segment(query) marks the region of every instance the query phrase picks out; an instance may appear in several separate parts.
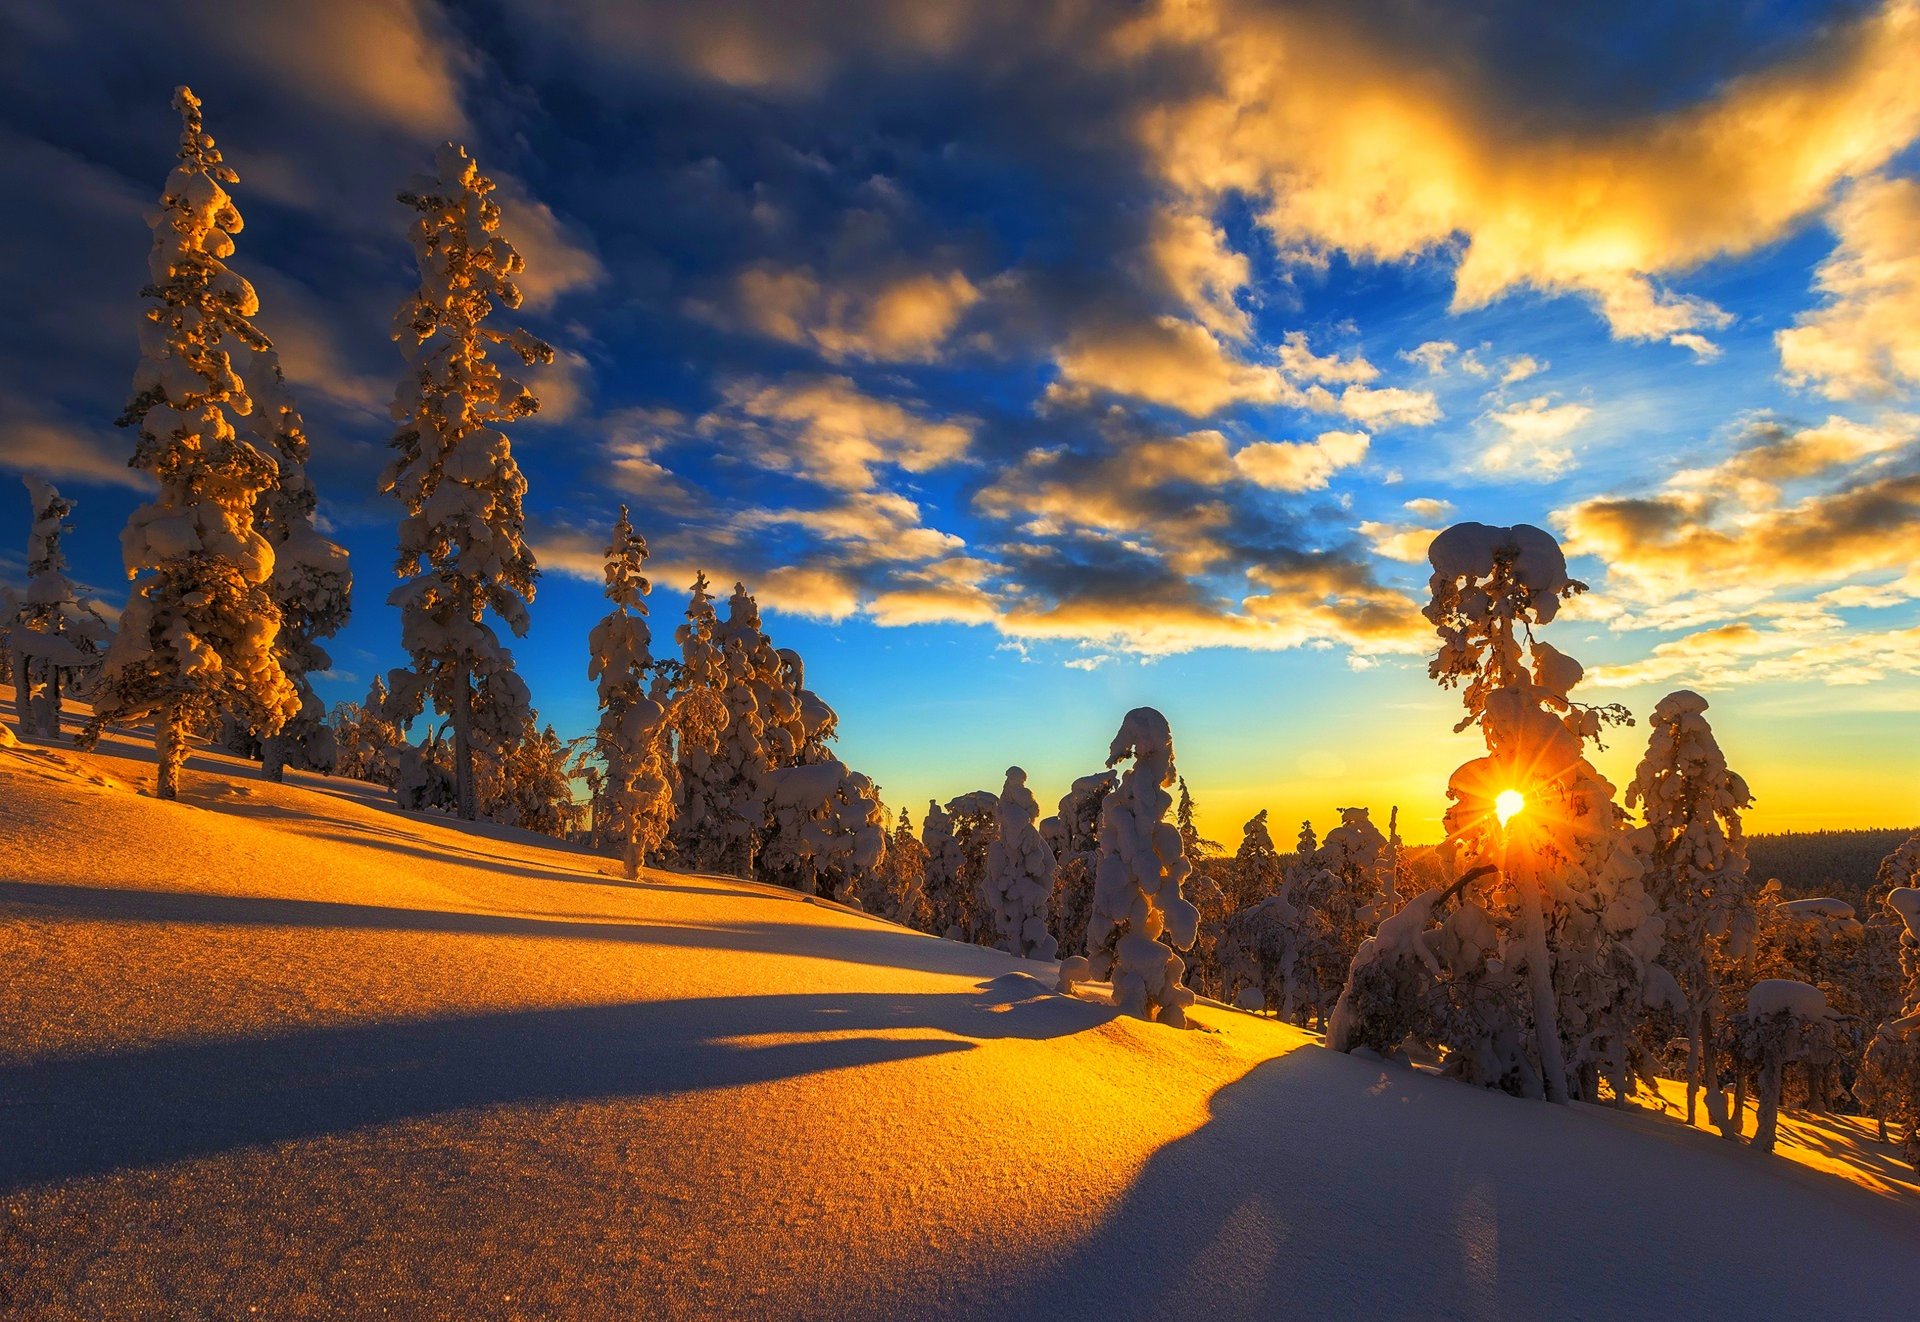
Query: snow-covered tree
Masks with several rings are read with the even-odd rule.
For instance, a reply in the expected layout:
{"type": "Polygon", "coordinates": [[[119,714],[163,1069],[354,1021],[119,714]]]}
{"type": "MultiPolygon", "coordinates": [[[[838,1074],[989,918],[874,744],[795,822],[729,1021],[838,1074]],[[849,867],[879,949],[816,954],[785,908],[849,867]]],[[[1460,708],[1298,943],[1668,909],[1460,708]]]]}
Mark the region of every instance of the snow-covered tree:
{"type": "Polygon", "coordinates": [[[874,893],[863,901],[862,907],[900,924],[920,930],[931,930],[931,916],[925,894],[927,855],[906,809],[902,807],[879,868],[874,875],[874,893]]]}
{"type": "Polygon", "coordinates": [[[714,871],[727,866],[734,847],[728,803],[727,765],[720,757],[721,738],[730,720],[726,693],[729,674],[717,635],[718,624],[705,575],[700,573],[692,586],[685,620],[675,631],[682,658],[672,683],[672,706],[675,748],[676,809],[669,836],[679,863],[696,871],[714,871]]]}
{"type": "Polygon", "coordinates": [[[928,853],[925,890],[931,913],[932,930],[950,939],[992,945],[998,941],[986,893],[987,858],[990,847],[996,837],[998,796],[988,790],[976,790],[955,797],[943,807],[931,800],[922,830],[922,841],[928,853]]]}
{"type": "Polygon", "coordinates": [[[1798,1064],[1816,1070],[1830,1067],[1839,1058],[1838,1017],[1819,988],[1791,979],[1771,979],[1758,982],[1748,994],[1744,1012],[1732,1017],[1733,1058],[1737,1066],[1756,1081],[1757,1123],[1750,1144],[1763,1152],[1770,1152],[1775,1144],[1786,1066],[1798,1064]]]}
{"type": "Polygon", "coordinates": [[[1639,805],[1652,838],[1644,884],[1664,915],[1662,963],[1679,983],[1687,1004],[1686,1120],[1694,1122],[1697,1094],[1704,1087],[1709,1121],[1725,1131],[1729,1121],[1716,1056],[1723,1009],[1719,970],[1730,959],[1743,959],[1751,948],[1755,927],[1740,814],[1750,806],[1751,796],[1744,780],[1730,769],[1704,714],[1709,704],[1698,694],[1682,689],[1660,700],[1651,716],[1648,748],[1625,795],[1628,806],[1639,805]]]}
{"type": "Polygon", "coordinates": [[[1174,803],[1167,790],[1175,783],[1173,739],[1165,717],[1152,708],[1135,708],[1126,715],[1109,749],[1109,768],[1132,759],[1103,805],[1095,893],[1088,933],[1088,969],[1095,980],[1112,978],[1114,1004],[1130,1015],[1182,1027],[1195,994],[1180,983],[1184,965],[1176,951],[1190,948],[1195,939],[1199,912],[1181,893],[1189,868],[1177,826],[1166,819],[1174,803]]]}
{"type": "Polygon", "coordinates": [[[769,836],[767,864],[769,871],[797,877],[799,890],[857,905],[869,876],[880,866],[886,850],[885,812],[871,779],[830,758],[824,761],[773,768],[764,774],[764,794],[776,826],[769,836]]]}
{"type": "Polygon", "coordinates": [[[673,814],[670,710],[662,679],[654,669],[645,599],[651,588],[644,571],[648,548],[644,539],[634,531],[627,507],[623,504],[606,555],[605,594],[614,607],[590,632],[588,679],[597,681],[601,713],[593,744],[604,768],[604,779],[596,805],[595,833],[600,845],[618,847],[628,878],[636,878],[648,855],[664,842],[673,814]]]}
{"type": "Polygon", "coordinates": [[[1049,914],[1049,927],[1061,953],[1070,955],[1084,952],[1094,893],[1094,875],[1099,849],[1099,827],[1104,800],[1118,784],[1118,776],[1110,769],[1075,779],[1059,802],[1057,815],[1042,822],[1042,833],[1054,851],[1058,865],[1049,914]]]}
{"type": "Polygon", "coordinates": [[[277,638],[282,617],[268,585],[275,563],[273,550],[255,524],[258,502],[276,481],[277,460],[240,429],[254,405],[236,364],[237,354],[271,347],[251,321],[259,305],[252,285],[225,266],[243,222],[225,187],[238,179],[202,125],[199,98],[182,86],[173,98],[184,125],[177,161],[151,219],[148,297],[132,399],[118,422],[140,432],[130,465],[154,476],[160,488],[155,499],[135,510],[122,534],[123,556],[133,587],[92,698],[96,714],[88,735],[95,739],[105,722],[153,718],[159,797],[176,798],[189,736],[228,716],[268,736],[299,715],[299,694],[282,669],[277,638]]]}
{"type": "Polygon", "coordinates": [[[399,751],[406,743],[402,729],[387,715],[388,697],[383,680],[377,675],[371,683],[366,699],[360,703],[343,702],[335,705],[329,717],[335,751],[334,774],[341,776],[393,787],[397,776],[399,751]]]}
{"type": "Polygon", "coordinates": [[[1282,877],[1282,865],[1268,826],[1268,810],[1262,809],[1244,825],[1242,841],[1236,852],[1230,875],[1231,887],[1228,898],[1231,908],[1236,911],[1249,907],[1271,896],[1278,890],[1282,877]]]}
{"type": "Polygon", "coordinates": [[[398,199],[417,214],[410,229],[421,281],[394,316],[394,335],[409,366],[391,407],[400,428],[390,443],[394,452],[379,485],[402,503],[397,571],[404,581],[388,599],[402,611],[402,640],[413,664],[389,676],[395,715],[410,722],[428,701],[451,721],[457,813],[468,821],[479,814],[474,750],[503,751],[517,738],[530,717],[529,694],[486,616],[494,613],[517,636],[525,634],[537,568],[524,539],[523,497],[527,487],[502,428],[537,411],[538,401],[524,385],[502,374],[489,349],[503,345],[528,365],[552,362],[553,349],[521,329],[507,330],[488,324],[496,306],[519,308],[521,257],[503,235],[493,184],[460,146],[448,142],[436,154],[434,175],[420,176],[398,199]]]}
{"type": "Polygon", "coordinates": [[[26,587],[0,622],[5,634],[5,650],[11,654],[18,722],[23,735],[52,740],[60,735],[63,678],[80,669],[90,669],[99,663],[99,648],[110,638],[110,628],[91,603],[83,602],[67,573],[67,563],[60,544],[75,504],[42,479],[29,473],[24,478],[32,509],[26,552],[26,587]]]}
{"type": "Polygon", "coordinates": [[[550,725],[542,727],[530,710],[520,733],[503,747],[483,753],[476,761],[476,793],[481,815],[485,820],[568,840],[585,824],[587,807],[575,801],[571,784],[575,745],[561,739],[550,725]]]}
{"type": "Polygon", "coordinates": [[[1502,529],[1468,522],[1445,530],[1430,547],[1432,599],[1424,611],[1442,640],[1429,673],[1444,686],[1462,688],[1466,713],[1456,729],[1479,727],[1489,752],[1457,769],[1449,783],[1448,844],[1465,868],[1456,884],[1414,898],[1360,949],[1328,1031],[1331,1045],[1392,1050],[1389,1032],[1411,1022],[1418,1036],[1447,1053],[1446,1069],[1469,1081],[1556,1101],[1599,1098],[1602,1083],[1622,1098],[1652,1071],[1638,1028],[1650,1008],[1682,1006],[1678,985],[1656,962],[1663,934],[1659,911],[1641,883],[1640,842],[1629,831],[1610,785],[1584,757],[1584,744],[1624,711],[1582,705],[1567,695],[1583,674],[1577,662],[1533,636],[1582,585],[1568,577],[1564,557],[1551,535],[1527,524],[1502,529]],[[1459,905],[1431,931],[1419,926],[1457,895],[1459,905]]]}
{"type": "Polygon", "coordinates": [[[1057,956],[1057,943],[1046,927],[1057,861],[1038,830],[1039,808],[1022,768],[1010,767],[995,807],[996,836],[989,846],[986,865],[986,885],[1001,949],[1023,958],[1051,961],[1057,956]]]}
{"type": "Polygon", "coordinates": [[[332,771],[338,755],[323,705],[309,676],[327,670],[333,662],[319,640],[334,635],[348,620],[352,582],[346,549],[320,533],[316,520],[317,497],[306,467],[310,444],[275,350],[258,351],[248,378],[254,397],[253,423],[258,444],[278,459],[276,483],[262,493],[256,512],[256,525],[273,548],[276,562],[267,586],[281,612],[281,627],[275,643],[280,664],[299,695],[300,710],[277,732],[262,740],[263,775],[270,781],[282,781],[286,767],[332,771]]]}

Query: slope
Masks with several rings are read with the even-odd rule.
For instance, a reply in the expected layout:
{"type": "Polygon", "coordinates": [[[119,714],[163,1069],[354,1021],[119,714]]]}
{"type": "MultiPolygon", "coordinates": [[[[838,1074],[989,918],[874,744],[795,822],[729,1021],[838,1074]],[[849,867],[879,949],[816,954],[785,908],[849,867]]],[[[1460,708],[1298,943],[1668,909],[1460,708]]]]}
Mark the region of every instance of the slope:
{"type": "Polygon", "coordinates": [[[665,873],[626,883],[608,861],[543,840],[395,812],[369,787],[299,775],[276,787],[224,758],[196,756],[178,804],[144,795],[150,750],[124,734],[95,752],[0,747],[0,1304],[25,1316],[1000,1316],[1128,1318],[1171,1315],[1625,1316],[1684,1304],[1693,1315],[1902,1315],[1899,1273],[1920,1251],[1918,1206],[1643,1116],[1522,1103],[1321,1049],[1288,1027],[1203,1005],[1197,1033],[1140,1024],[1044,990],[1048,967],[907,932],[770,887],[665,873]]]}

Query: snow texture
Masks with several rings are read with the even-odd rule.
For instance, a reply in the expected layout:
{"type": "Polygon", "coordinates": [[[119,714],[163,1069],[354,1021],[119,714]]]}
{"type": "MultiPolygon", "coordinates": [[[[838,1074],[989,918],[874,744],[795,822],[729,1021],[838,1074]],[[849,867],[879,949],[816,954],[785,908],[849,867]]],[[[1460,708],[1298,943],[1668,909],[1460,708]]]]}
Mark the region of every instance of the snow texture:
{"type": "Polygon", "coordinates": [[[1045,990],[1006,954],[928,938],[770,886],[650,871],[633,887],[610,860],[507,829],[402,813],[367,785],[295,772],[274,786],[234,759],[196,753],[187,812],[125,789],[151,771],[152,750],[109,727],[97,753],[0,750],[0,1106],[6,1215],[0,1286],[18,1317],[316,1316],[937,1318],[1600,1317],[1684,1309],[1699,1319],[1905,1317],[1912,1293],[1898,1266],[1920,1256],[1920,1203],[1861,1128],[1783,1120],[1777,1161],[1649,1114],[1516,1105],[1393,1063],[1325,1051],[1298,1029],[1201,1003],[1188,1012],[1208,1032],[1175,1034],[1045,990]]]}

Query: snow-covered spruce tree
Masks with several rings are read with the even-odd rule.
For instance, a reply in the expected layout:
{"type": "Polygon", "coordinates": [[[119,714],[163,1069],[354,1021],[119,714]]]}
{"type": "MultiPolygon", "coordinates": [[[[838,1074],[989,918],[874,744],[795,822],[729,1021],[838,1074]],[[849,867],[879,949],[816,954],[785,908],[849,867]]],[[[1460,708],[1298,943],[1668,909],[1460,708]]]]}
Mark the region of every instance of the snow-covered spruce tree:
{"type": "Polygon", "coordinates": [[[776,751],[789,753],[794,745],[775,705],[784,693],[779,659],[761,630],[757,604],[741,583],[736,583],[725,620],[716,622],[712,636],[719,651],[726,719],[703,786],[713,868],[741,877],[755,876],[756,853],[769,816],[764,784],[767,773],[785,762],[776,759],[776,751]]]}
{"type": "Polygon", "coordinates": [[[542,727],[531,710],[521,730],[499,750],[482,753],[476,760],[476,795],[485,820],[566,840],[572,838],[585,824],[587,808],[573,798],[572,773],[577,751],[575,742],[562,740],[550,725],[542,727]]]}
{"type": "Polygon", "coordinates": [[[1469,1081],[1555,1101],[1598,1098],[1602,1082],[1621,1098],[1652,1070],[1637,1030],[1649,1007],[1682,1005],[1678,985],[1658,963],[1662,922],[1639,879],[1643,867],[1610,785],[1584,757],[1584,742],[1597,737],[1604,721],[1629,719],[1618,709],[1586,707],[1567,696],[1582,675],[1579,664],[1533,636],[1534,626],[1552,622],[1561,600],[1579,591],[1551,534],[1525,524],[1503,529],[1468,523],[1443,531],[1430,548],[1432,599],[1424,611],[1442,640],[1429,672],[1444,686],[1462,688],[1467,713],[1456,728],[1480,727],[1489,753],[1458,768],[1449,782],[1448,844],[1465,868],[1456,884],[1414,898],[1360,949],[1329,1028],[1330,1046],[1392,1051],[1406,1025],[1423,1041],[1446,1052],[1446,1070],[1469,1081]],[[1503,824],[1502,794],[1522,794],[1524,806],[1503,824]],[[1456,894],[1460,904],[1433,930],[1424,926],[1456,894]]]}
{"type": "Polygon", "coordinates": [[[1042,823],[1042,831],[1057,856],[1056,882],[1049,908],[1049,929],[1063,955],[1084,953],[1094,891],[1094,875],[1099,849],[1099,826],[1104,800],[1118,784],[1117,774],[1109,769],[1075,779],[1059,802],[1057,815],[1042,823]]]}
{"type": "Polygon", "coordinates": [[[654,691],[657,683],[645,599],[651,588],[644,571],[647,543],[634,531],[627,506],[622,505],[606,555],[605,594],[614,607],[590,632],[588,678],[597,681],[600,713],[593,746],[605,770],[593,824],[598,844],[618,848],[628,879],[636,878],[649,855],[663,843],[674,812],[669,707],[654,691]]]}
{"type": "Polygon", "coordinates": [[[33,510],[26,549],[27,585],[6,622],[6,649],[11,652],[17,715],[23,736],[56,739],[60,732],[63,677],[98,664],[100,648],[112,631],[90,603],[83,603],[67,574],[67,563],[60,543],[75,504],[42,479],[30,473],[23,478],[33,510]]]}
{"type": "Polygon", "coordinates": [[[262,739],[263,776],[270,781],[282,781],[286,766],[327,772],[335,768],[337,751],[322,703],[308,676],[328,669],[333,661],[319,641],[336,633],[349,619],[352,580],[346,549],[321,534],[316,523],[317,497],[306,468],[310,445],[275,351],[256,352],[250,379],[254,400],[253,423],[259,445],[277,458],[278,478],[259,498],[255,523],[274,550],[274,571],[267,585],[283,617],[275,648],[282,668],[296,689],[301,709],[277,732],[262,739]]]}
{"type": "Polygon", "coordinates": [[[456,811],[466,821],[478,816],[475,750],[504,751],[528,723],[529,695],[486,615],[493,612],[517,636],[524,634],[538,568],[524,540],[523,496],[527,488],[502,427],[536,412],[539,403],[526,387],[501,373],[489,350],[502,344],[528,365],[552,362],[553,349],[521,329],[505,330],[488,324],[497,304],[516,310],[522,301],[515,279],[524,261],[502,234],[493,185],[461,146],[448,142],[436,154],[434,175],[420,176],[398,199],[417,214],[410,228],[421,284],[396,312],[393,333],[409,366],[391,407],[398,429],[380,486],[403,504],[396,571],[404,581],[387,599],[402,612],[402,640],[413,664],[389,675],[394,714],[406,724],[429,702],[452,723],[456,811]]]}
{"type": "Polygon", "coordinates": [[[1830,1065],[1838,1053],[1836,1038],[1838,1019],[1820,990],[1806,983],[1787,979],[1771,979],[1758,982],[1748,994],[1744,1012],[1733,1016],[1730,1024],[1735,1064],[1754,1080],[1758,1108],[1752,1146],[1766,1153],[1774,1149],[1786,1067],[1797,1064],[1815,1069],[1830,1065]]]}
{"type": "Polygon", "coordinates": [[[400,727],[387,715],[388,697],[383,680],[377,675],[371,682],[367,696],[362,703],[343,702],[335,705],[329,717],[336,757],[334,774],[391,787],[395,784],[399,751],[406,742],[400,727]]]}
{"type": "Polygon", "coordinates": [[[1742,959],[1751,948],[1755,925],[1740,814],[1750,806],[1751,796],[1744,780],[1730,769],[1706,719],[1707,701],[1695,693],[1681,689],[1660,700],[1651,716],[1648,748],[1625,795],[1628,806],[1639,805],[1652,838],[1644,884],[1664,915],[1662,963],[1675,977],[1686,997],[1686,1121],[1694,1123],[1697,1095],[1705,1088],[1707,1116],[1716,1127],[1728,1132],[1729,1118],[1719,1080],[1717,1045],[1724,1011],[1718,970],[1729,959],[1742,959]]]}
{"type": "Polygon", "coordinates": [[[685,621],[675,630],[682,657],[672,681],[672,712],[675,755],[676,808],[669,835],[678,863],[693,870],[711,872],[726,866],[731,841],[727,831],[726,765],[719,756],[722,735],[728,725],[727,668],[716,633],[718,624],[703,572],[692,585],[685,621]]]}
{"type": "MultiPolygon", "coordinates": [[[[1882,1142],[1889,1139],[1889,1124],[1899,1127],[1902,1155],[1920,1171],[1920,889],[1909,883],[1888,887],[1880,905],[1897,929],[1904,1013],[1883,1021],[1872,1031],[1858,1068],[1853,1091],[1866,1110],[1875,1117],[1882,1142]]],[[[1920,836],[1915,837],[1886,859],[1880,870],[1881,882],[1920,879],[1920,836]]]]}
{"type": "Polygon", "coordinates": [[[1108,766],[1132,760],[1103,806],[1094,903],[1088,931],[1088,971],[1095,980],[1112,977],[1113,1003],[1127,1014],[1181,1027],[1195,994],[1180,983],[1184,965],[1177,952],[1193,945],[1199,914],[1180,889],[1190,869],[1177,826],[1166,819],[1173,804],[1167,789],[1175,783],[1173,739],[1165,717],[1152,708],[1135,708],[1126,715],[1110,747],[1108,766]],[[1158,939],[1166,932],[1171,943],[1158,939]]]}
{"type": "Polygon", "coordinates": [[[901,808],[876,877],[876,897],[862,906],[902,925],[921,930],[931,930],[931,918],[925,891],[928,852],[914,829],[908,810],[901,808]]]}
{"type": "Polygon", "coordinates": [[[1025,771],[1011,766],[995,808],[996,837],[989,846],[986,866],[987,892],[992,902],[994,925],[1000,936],[1000,948],[1021,958],[1051,961],[1057,956],[1057,943],[1046,927],[1057,861],[1038,830],[1039,805],[1027,785],[1025,771]]]}
{"type": "Polygon", "coordinates": [[[773,768],[764,773],[764,795],[776,827],[768,836],[766,865],[769,871],[796,878],[800,891],[858,905],[869,876],[881,865],[886,849],[885,813],[871,779],[830,758],[824,761],[773,768]]]}
{"type": "Polygon", "coordinates": [[[1391,862],[1387,839],[1371,822],[1368,808],[1342,807],[1341,822],[1299,866],[1288,892],[1299,923],[1299,1009],[1323,1029],[1330,1017],[1359,946],[1384,916],[1383,905],[1391,862]]]}
{"type": "Polygon", "coordinates": [[[938,802],[930,799],[921,827],[921,839],[926,858],[924,877],[924,893],[929,913],[929,930],[937,935],[960,939],[960,915],[963,911],[963,895],[960,888],[959,877],[964,861],[960,846],[954,835],[954,822],[938,802]]]}
{"type": "Polygon", "coordinates": [[[173,98],[184,124],[178,159],[150,221],[154,236],[144,297],[152,300],[140,330],[141,358],[121,425],[139,429],[131,466],[153,475],[160,487],[155,499],[135,510],[121,536],[123,557],[133,587],[92,697],[95,713],[87,737],[95,739],[106,722],[153,718],[159,798],[176,798],[189,736],[229,717],[269,736],[299,713],[299,694],[282,669],[277,644],[281,613],[267,585],[274,568],[274,552],[255,525],[257,502],[276,480],[277,460],[236,427],[254,408],[235,362],[238,350],[259,351],[270,346],[251,321],[259,302],[251,285],[224,265],[243,222],[224,186],[238,180],[202,124],[199,98],[182,86],[173,98]]]}
{"type": "Polygon", "coordinates": [[[1278,890],[1282,877],[1281,863],[1268,826],[1268,810],[1262,809],[1244,825],[1242,841],[1236,852],[1232,869],[1229,902],[1235,912],[1269,898],[1278,890]]]}

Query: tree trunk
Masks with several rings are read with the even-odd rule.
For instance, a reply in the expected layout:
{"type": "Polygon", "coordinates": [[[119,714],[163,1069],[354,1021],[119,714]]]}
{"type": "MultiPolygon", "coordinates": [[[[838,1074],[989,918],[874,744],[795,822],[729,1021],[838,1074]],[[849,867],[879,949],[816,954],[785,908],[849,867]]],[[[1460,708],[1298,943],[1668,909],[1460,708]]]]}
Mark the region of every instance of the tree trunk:
{"type": "Polygon", "coordinates": [[[473,755],[471,735],[472,696],[470,664],[463,660],[457,668],[454,683],[452,720],[454,731],[454,764],[456,811],[461,820],[472,822],[477,818],[477,798],[474,780],[473,755]]]}
{"type": "Polygon", "coordinates": [[[629,880],[637,880],[643,862],[641,849],[637,839],[629,839],[623,851],[625,877],[629,880]]]}
{"type": "Polygon", "coordinates": [[[1720,1085],[1717,1045],[1715,1040],[1716,1022],[1709,1008],[1702,1015],[1702,1041],[1701,1045],[1706,1092],[1705,1101],[1708,1119],[1725,1137],[1736,1138],[1737,1134],[1729,1119],[1726,1095],[1720,1085]]]}
{"type": "Polygon", "coordinates": [[[1690,1128],[1695,1124],[1697,1101],[1703,1074],[1702,1014],[1697,1004],[1689,1006],[1687,1074],[1686,1079],[1685,1122],[1690,1128]]]}
{"type": "Polygon", "coordinates": [[[31,680],[28,657],[24,651],[16,651],[13,655],[12,677],[15,689],[15,709],[16,723],[22,736],[29,738],[34,738],[36,728],[31,705],[31,680]]]}
{"type": "Polygon", "coordinates": [[[187,751],[183,716],[173,704],[160,708],[155,721],[155,745],[157,761],[156,796],[163,800],[177,800],[180,771],[186,759],[187,751]]]}
{"type": "Polygon", "coordinates": [[[1744,1113],[1747,1091],[1747,1081],[1746,1070],[1737,1068],[1732,1112],[1729,1121],[1730,1127],[1724,1136],[1736,1140],[1740,1138],[1744,1123],[1744,1113]]]}
{"type": "Polygon", "coordinates": [[[262,744],[262,778],[273,783],[284,783],[288,748],[285,736],[276,735],[265,738],[262,744]]]}
{"type": "MultiPolygon", "coordinates": [[[[1523,843],[1519,851],[1520,867],[1514,881],[1521,899],[1523,926],[1523,956],[1527,965],[1538,1050],[1546,1101],[1563,1104],[1569,1101],[1567,1075],[1558,1031],[1557,1012],[1542,902],[1527,846],[1523,843]]],[[[1510,850],[1503,840],[1503,856],[1510,850]]]]}
{"type": "Polygon", "coordinates": [[[46,734],[49,739],[57,742],[61,732],[61,713],[62,707],[60,669],[50,660],[47,665],[46,718],[46,734]]]}
{"type": "Polygon", "coordinates": [[[1758,1109],[1756,1127],[1750,1144],[1761,1152],[1771,1152],[1775,1145],[1778,1109],[1781,1097],[1783,1066],[1777,1059],[1770,1057],[1761,1067],[1758,1078],[1758,1109]]]}

